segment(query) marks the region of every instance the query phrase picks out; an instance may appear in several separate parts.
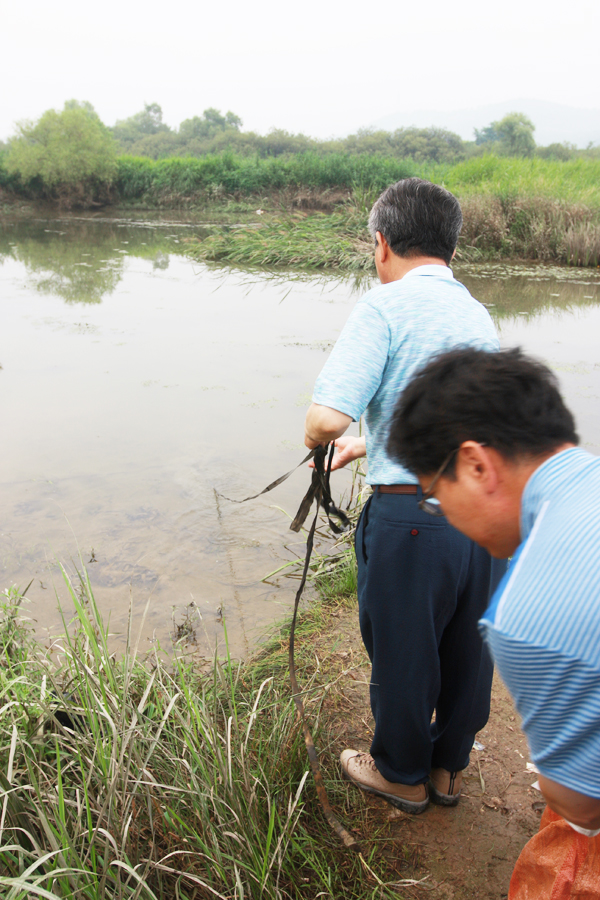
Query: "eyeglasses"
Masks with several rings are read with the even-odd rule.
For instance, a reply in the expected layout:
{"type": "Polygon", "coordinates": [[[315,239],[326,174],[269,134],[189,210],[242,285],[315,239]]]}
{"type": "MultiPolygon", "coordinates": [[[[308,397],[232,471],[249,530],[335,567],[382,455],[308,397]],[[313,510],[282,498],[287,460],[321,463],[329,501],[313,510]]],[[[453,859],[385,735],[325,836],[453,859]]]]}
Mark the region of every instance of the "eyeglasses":
{"type": "Polygon", "coordinates": [[[447,456],[447,457],[438,471],[435,475],[427,490],[418,504],[419,509],[433,516],[443,516],[444,513],[439,503],[430,500],[433,491],[438,481],[453,458],[460,448],[458,447],[447,456]]]}

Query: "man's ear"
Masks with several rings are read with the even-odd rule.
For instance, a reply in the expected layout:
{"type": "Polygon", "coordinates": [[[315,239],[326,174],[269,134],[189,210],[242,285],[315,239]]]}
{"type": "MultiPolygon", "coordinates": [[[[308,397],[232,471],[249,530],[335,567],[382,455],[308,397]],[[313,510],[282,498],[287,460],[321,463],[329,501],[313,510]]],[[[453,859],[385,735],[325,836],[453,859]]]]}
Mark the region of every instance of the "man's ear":
{"type": "Polygon", "coordinates": [[[376,231],[376,238],[378,245],[379,243],[380,251],[380,261],[384,264],[391,251],[388,244],[385,238],[380,231],[376,231]]]}
{"type": "Polygon", "coordinates": [[[471,484],[492,494],[498,486],[498,474],[494,458],[488,448],[474,441],[469,440],[462,443],[459,449],[456,465],[458,475],[468,480],[471,484]]]}

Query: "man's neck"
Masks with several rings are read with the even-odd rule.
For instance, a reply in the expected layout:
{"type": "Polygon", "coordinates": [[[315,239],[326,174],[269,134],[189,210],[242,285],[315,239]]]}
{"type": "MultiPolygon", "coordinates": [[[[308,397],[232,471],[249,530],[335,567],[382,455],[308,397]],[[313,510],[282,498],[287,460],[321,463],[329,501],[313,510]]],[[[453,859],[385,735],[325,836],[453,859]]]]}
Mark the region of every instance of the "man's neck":
{"type": "Polygon", "coordinates": [[[553,450],[548,452],[524,461],[517,465],[521,472],[522,484],[521,495],[530,478],[538,468],[551,458],[566,450],[575,448],[577,445],[570,442],[567,442],[558,446],[553,450]]]}
{"type": "Polygon", "coordinates": [[[447,263],[442,259],[428,256],[408,257],[401,257],[391,252],[386,261],[385,270],[380,273],[380,279],[383,285],[395,281],[400,280],[410,271],[416,268],[427,265],[437,265],[447,267],[447,263]]]}

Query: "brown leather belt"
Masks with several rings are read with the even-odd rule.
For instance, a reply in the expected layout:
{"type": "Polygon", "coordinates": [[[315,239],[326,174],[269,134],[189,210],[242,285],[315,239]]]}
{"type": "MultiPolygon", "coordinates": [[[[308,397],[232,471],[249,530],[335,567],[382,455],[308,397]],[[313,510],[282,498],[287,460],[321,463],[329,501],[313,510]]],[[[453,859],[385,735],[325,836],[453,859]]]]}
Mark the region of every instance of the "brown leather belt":
{"type": "Polygon", "coordinates": [[[418,490],[418,486],[415,484],[397,484],[387,485],[374,485],[373,490],[383,493],[392,494],[417,494],[418,490]]]}

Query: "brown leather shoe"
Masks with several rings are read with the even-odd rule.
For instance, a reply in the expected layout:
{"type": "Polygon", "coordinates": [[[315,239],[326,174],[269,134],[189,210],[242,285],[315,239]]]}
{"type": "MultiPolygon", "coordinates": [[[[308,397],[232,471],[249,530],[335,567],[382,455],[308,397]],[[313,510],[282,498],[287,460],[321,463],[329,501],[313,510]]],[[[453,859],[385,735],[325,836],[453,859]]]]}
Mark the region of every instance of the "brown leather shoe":
{"type": "Polygon", "coordinates": [[[431,769],[430,775],[429,790],[429,795],[432,802],[444,806],[455,806],[459,803],[462,785],[462,771],[451,772],[442,768],[431,769]]]}
{"type": "Polygon", "coordinates": [[[351,749],[345,749],[340,756],[341,765],[344,777],[365,791],[370,792],[382,797],[388,802],[399,809],[407,813],[418,814],[424,811],[429,803],[426,785],[407,785],[389,782],[380,774],[371,755],[351,749]]]}

